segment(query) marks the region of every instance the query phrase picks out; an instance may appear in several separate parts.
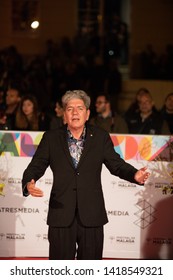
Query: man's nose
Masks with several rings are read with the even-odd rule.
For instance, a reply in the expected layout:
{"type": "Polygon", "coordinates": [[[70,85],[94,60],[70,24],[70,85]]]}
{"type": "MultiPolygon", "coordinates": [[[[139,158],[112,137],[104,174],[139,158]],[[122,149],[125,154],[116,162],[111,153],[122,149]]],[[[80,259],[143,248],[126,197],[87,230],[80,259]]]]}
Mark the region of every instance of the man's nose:
{"type": "Polygon", "coordinates": [[[78,109],[77,108],[73,108],[73,114],[77,114],[78,113],[78,109]]]}

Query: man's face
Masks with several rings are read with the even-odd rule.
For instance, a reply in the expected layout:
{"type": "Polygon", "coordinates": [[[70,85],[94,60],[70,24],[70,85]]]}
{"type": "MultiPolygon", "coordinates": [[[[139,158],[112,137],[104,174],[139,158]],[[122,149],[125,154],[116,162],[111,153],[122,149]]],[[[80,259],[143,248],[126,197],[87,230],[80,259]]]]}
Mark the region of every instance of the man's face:
{"type": "Polygon", "coordinates": [[[141,96],[139,102],[139,106],[140,112],[144,114],[148,114],[148,113],[152,112],[153,104],[153,102],[150,96],[146,95],[142,95],[144,96],[141,96]]]}
{"type": "Polygon", "coordinates": [[[105,112],[106,110],[106,101],[104,96],[101,96],[97,97],[95,105],[96,109],[96,112],[100,114],[105,112]]]}
{"type": "Polygon", "coordinates": [[[170,95],[167,99],[165,103],[166,107],[166,108],[169,112],[173,112],[173,95],[170,95]]]}
{"type": "Polygon", "coordinates": [[[20,99],[18,91],[14,89],[10,89],[7,91],[6,98],[6,104],[9,105],[14,105],[19,103],[20,99]]]}
{"type": "Polygon", "coordinates": [[[64,117],[65,121],[68,125],[68,127],[70,130],[79,129],[83,129],[84,126],[86,121],[89,119],[90,111],[89,109],[87,110],[84,104],[83,100],[79,99],[73,99],[69,101],[65,109],[64,113],[64,117]]]}

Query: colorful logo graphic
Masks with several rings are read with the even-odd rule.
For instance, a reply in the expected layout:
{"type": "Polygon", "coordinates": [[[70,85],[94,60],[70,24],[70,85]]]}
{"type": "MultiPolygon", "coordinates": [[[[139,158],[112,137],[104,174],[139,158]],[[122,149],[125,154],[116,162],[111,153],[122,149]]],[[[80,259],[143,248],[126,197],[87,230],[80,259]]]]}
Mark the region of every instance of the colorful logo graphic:
{"type": "Polygon", "coordinates": [[[139,135],[111,135],[111,136],[116,152],[120,154],[120,156],[126,160],[132,160],[130,159],[139,160],[144,160],[153,161],[157,160],[162,161],[169,161],[171,162],[173,158],[172,145],[173,141],[173,137],[171,136],[139,135]]]}
{"type": "Polygon", "coordinates": [[[3,193],[5,185],[4,183],[0,183],[0,194],[1,196],[5,196],[4,191],[3,193]]]}
{"type": "Polygon", "coordinates": [[[7,132],[0,132],[0,144],[3,148],[3,150],[1,152],[1,156],[3,156],[5,152],[8,152],[12,155],[10,156],[21,157],[32,157],[34,154],[42,137],[43,133],[44,132],[28,133],[22,133],[16,132],[18,133],[12,132],[13,133],[7,132]]]}

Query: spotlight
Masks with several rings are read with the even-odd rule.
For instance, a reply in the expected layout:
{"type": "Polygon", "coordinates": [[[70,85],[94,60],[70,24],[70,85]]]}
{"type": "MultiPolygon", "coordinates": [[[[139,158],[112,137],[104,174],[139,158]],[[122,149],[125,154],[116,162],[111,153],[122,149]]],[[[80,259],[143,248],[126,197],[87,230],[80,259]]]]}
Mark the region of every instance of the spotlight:
{"type": "Polygon", "coordinates": [[[33,21],[31,24],[31,28],[33,29],[37,29],[39,26],[39,21],[33,21]]]}
{"type": "Polygon", "coordinates": [[[109,52],[108,50],[109,56],[113,56],[114,55],[114,51],[113,50],[109,50],[109,52]]]}

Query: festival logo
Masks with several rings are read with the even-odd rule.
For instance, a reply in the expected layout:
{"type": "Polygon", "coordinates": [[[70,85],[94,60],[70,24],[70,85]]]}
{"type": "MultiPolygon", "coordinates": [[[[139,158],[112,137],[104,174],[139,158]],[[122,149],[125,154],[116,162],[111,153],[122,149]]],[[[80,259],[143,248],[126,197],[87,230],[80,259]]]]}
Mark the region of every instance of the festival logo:
{"type": "Polygon", "coordinates": [[[127,244],[134,244],[135,242],[135,237],[133,236],[117,236],[111,235],[110,237],[109,235],[110,242],[112,245],[116,243],[122,244],[126,243],[127,244]]]}
{"type": "Polygon", "coordinates": [[[138,210],[135,214],[138,218],[134,223],[134,224],[143,229],[147,227],[153,223],[156,219],[154,215],[156,211],[156,209],[149,203],[145,200],[141,200],[137,203],[136,204],[136,208],[137,206],[138,210]]]}
{"type": "Polygon", "coordinates": [[[25,240],[25,233],[19,233],[21,234],[13,233],[7,233],[6,235],[6,239],[9,240],[25,240]]]}
{"type": "Polygon", "coordinates": [[[121,236],[117,236],[116,238],[116,242],[119,243],[134,244],[135,242],[135,237],[121,236]]]}

